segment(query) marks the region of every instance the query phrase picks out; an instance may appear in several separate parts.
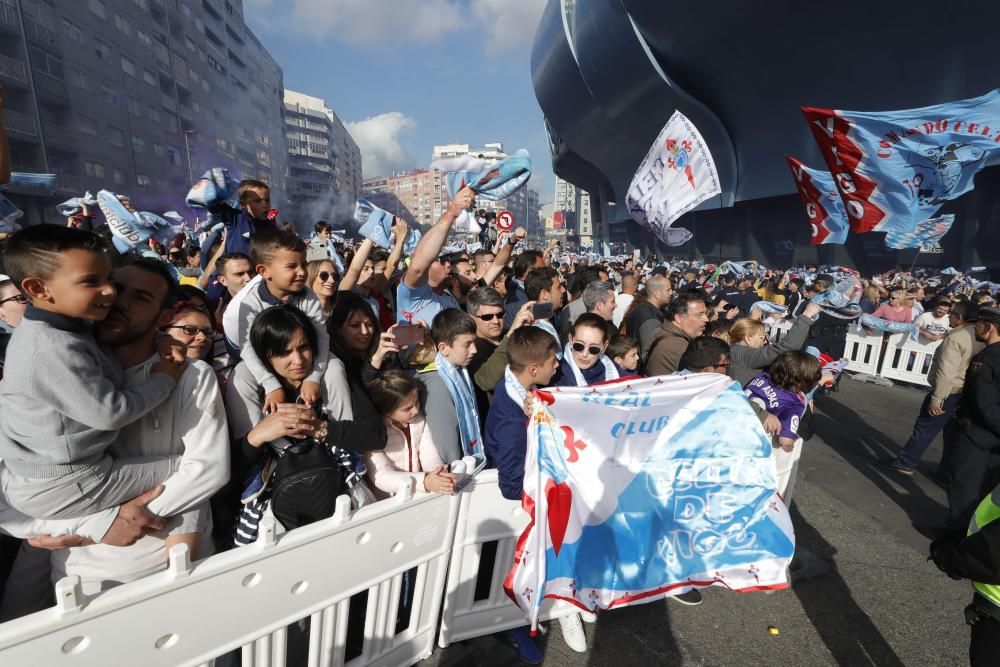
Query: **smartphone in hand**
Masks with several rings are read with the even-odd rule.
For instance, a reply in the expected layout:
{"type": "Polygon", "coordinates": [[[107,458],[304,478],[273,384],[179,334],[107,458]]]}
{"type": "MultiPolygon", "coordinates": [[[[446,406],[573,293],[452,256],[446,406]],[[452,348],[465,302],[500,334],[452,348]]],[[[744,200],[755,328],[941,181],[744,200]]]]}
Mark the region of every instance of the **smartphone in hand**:
{"type": "Polygon", "coordinates": [[[422,343],[424,339],[424,328],[418,325],[402,324],[397,324],[392,331],[395,344],[400,347],[405,347],[422,343]]]}
{"type": "Polygon", "coordinates": [[[549,319],[553,313],[553,305],[549,302],[540,302],[534,304],[532,307],[532,317],[536,320],[540,320],[549,319]]]}

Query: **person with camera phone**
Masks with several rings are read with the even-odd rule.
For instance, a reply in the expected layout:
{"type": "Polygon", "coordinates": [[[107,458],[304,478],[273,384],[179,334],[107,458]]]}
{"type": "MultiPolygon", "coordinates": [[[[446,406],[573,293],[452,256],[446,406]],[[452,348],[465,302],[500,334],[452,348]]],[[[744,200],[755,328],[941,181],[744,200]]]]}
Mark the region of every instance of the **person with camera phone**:
{"type": "Polygon", "coordinates": [[[268,510],[288,530],[332,516],[338,495],[349,494],[356,509],[373,499],[361,481],[365,471],[360,454],[385,447],[386,431],[382,419],[355,419],[343,364],[332,356],[322,386],[319,405],[302,401],[299,390],[312,369],[316,352],[316,332],[309,318],[292,305],[278,305],[264,310],[253,322],[248,341],[270,372],[281,382],[287,399],[265,415],[263,389],[243,363],[237,365],[227,389],[227,413],[234,444],[232,478],[241,496],[234,541],[238,546],[255,541],[260,517],[268,510]]]}

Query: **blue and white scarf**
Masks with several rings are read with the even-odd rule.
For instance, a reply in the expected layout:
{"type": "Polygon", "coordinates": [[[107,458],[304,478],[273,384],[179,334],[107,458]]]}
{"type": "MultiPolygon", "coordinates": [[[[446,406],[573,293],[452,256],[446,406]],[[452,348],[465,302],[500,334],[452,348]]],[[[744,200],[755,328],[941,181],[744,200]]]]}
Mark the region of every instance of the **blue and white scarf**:
{"type": "Polygon", "coordinates": [[[439,374],[452,397],[456,409],[460,434],[462,443],[463,454],[467,456],[473,456],[480,461],[485,460],[485,456],[480,429],[477,403],[470,380],[467,369],[454,367],[439,351],[436,356],[435,364],[439,374]]]}
{"type": "Polygon", "coordinates": [[[527,396],[527,391],[514,374],[509,365],[506,365],[504,373],[505,388],[510,399],[519,405],[523,406],[527,396]]]}
{"type": "Polygon", "coordinates": [[[148,241],[151,237],[162,244],[169,243],[179,231],[178,227],[169,223],[158,215],[146,211],[134,213],[125,208],[114,193],[102,189],[95,197],[113,235],[112,241],[118,251],[123,254],[136,250],[148,249],[148,241]]]}
{"type": "MultiPolygon", "coordinates": [[[[574,375],[576,386],[581,387],[589,386],[577,364],[572,353],[571,344],[567,344],[564,353],[564,358],[572,371],[574,375]]],[[[604,381],[618,380],[620,376],[612,360],[602,353],[597,360],[603,365],[605,370],[604,381]]]]}
{"type": "Polygon", "coordinates": [[[71,217],[77,215],[82,214],[83,210],[83,206],[96,207],[98,203],[95,197],[88,191],[81,197],[75,197],[67,200],[56,206],[57,211],[64,217],[71,217]]]}
{"type": "Polygon", "coordinates": [[[560,338],[554,326],[547,320],[537,320],[532,325],[543,330],[550,334],[555,340],[557,345],[556,354],[558,360],[562,360],[563,356],[563,352],[559,345],[560,338]]]}
{"type": "Polygon", "coordinates": [[[185,199],[188,206],[202,208],[209,208],[217,204],[224,203],[234,208],[239,208],[237,194],[239,182],[231,177],[226,169],[217,167],[206,171],[198,181],[193,184],[185,199]]]}
{"type": "Polygon", "coordinates": [[[25,214],[12,202],[4,196],[0,194],[0,232],[13,232],[18,230],[22,227],[15,221],[25,214]]]}
{"type": "Polygon", "coordinates": [[[754,303],[751,307],[750,311],[756,310],[760,310],[764,315],[775,314],[783,315],[787,313],[787,307],[767,301],[762,300],[754,303]]]}
{"type": "Polygon", "coordinates": [[[891,321],[868,314],[863,314],[858,318],[857,325],[858,330],[865,328],[886,332],[891,334],[900,333],[908,333],[911,339],[916,341],[918,330],[916,325],[912,323],[903,323],[891,321]]]}
{"type": "MultiPolygon", "coordinates": [[[[395,240],[395,235],[392,230],[393,223],[395,219],[394,215],[382,209],[365,199],[357,199],[353,218],[361,225],[357,233],[365,238],[372,240],[375,244],[390,251],[395,240]]],[[[404,245],[404,253],[408,256],[412,255],[421,237],[419,230],[409,229],[404,245]]]]}
{"type": "Polygon", "coordinates": [[[512,156],[494,163],[469,155],[452,158],[437,159],[430,166],[444,173],[447,190],[452,198],[464,187],[469,187],[476,192],[478,196],[491,201],[499,201],[504,200],[526,184],[531,175],[532,165],[528,152],[524,149],[520,149],[512,156]]]}
{"type": "Polygon", "coordinates": [[[828,314],[841,319],[853,319],[861,315],[860,298],[860,290],[856,289],[858,284],[856,276],[850,273],[843,272],[830,275],[834,278],[834,283],[828,291],[817,295],[811,298],[810,302],[818,305],[828,314]]]}

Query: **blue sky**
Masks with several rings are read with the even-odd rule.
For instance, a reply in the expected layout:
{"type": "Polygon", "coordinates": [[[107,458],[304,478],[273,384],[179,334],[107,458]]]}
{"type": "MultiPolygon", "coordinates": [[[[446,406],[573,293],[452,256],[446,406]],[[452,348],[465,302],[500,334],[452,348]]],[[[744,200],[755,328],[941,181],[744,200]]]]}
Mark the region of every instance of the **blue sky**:
{"type": "Polygon", "coordinates": [[[428,166],[434,144],[502,142],[508,152],[525,147],[532,155],[535,170],[529,185],[539,191],[541,203],[552,201],[554,182],[541,113],[533,93],[530,75],[530,47],[545,0],[244,0],[245,20],[283,69],[285,88],[323,98],[349,128],[361,147],[368,176],[396,169],[428,166]]]}

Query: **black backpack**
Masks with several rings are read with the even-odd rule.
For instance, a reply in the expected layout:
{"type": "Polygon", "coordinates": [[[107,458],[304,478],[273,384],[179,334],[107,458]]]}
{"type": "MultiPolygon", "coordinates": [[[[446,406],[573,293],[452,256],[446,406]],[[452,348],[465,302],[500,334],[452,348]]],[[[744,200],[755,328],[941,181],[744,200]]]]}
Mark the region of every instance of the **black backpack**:
{"type": "Polygon", "coordinates": [[[324,443],[310,439],[295,442],[282,450],[277,450],[277,460],[271,486],[271,512],[285,528],[289,530],[327,518],[334,514],[337,497],[346,491],[343,469],[324,443]]]}

